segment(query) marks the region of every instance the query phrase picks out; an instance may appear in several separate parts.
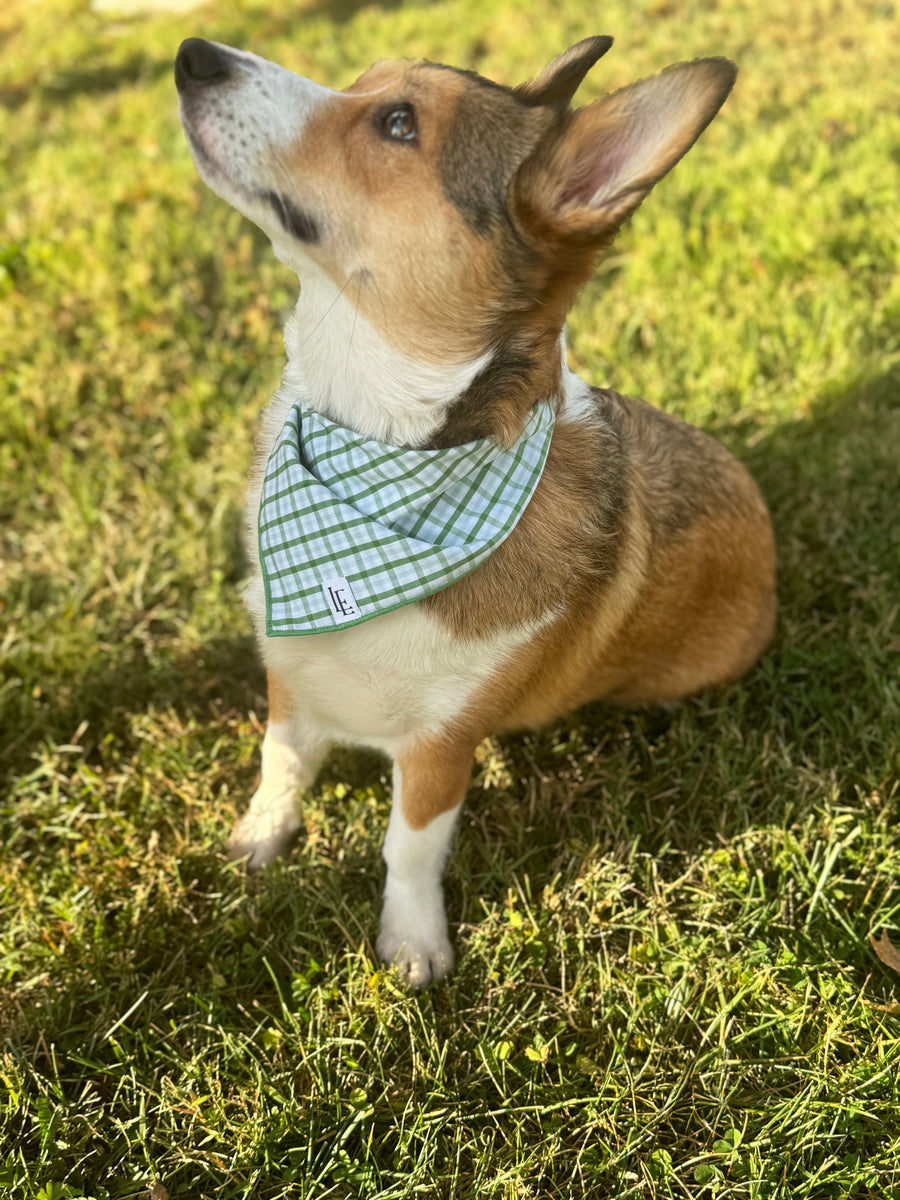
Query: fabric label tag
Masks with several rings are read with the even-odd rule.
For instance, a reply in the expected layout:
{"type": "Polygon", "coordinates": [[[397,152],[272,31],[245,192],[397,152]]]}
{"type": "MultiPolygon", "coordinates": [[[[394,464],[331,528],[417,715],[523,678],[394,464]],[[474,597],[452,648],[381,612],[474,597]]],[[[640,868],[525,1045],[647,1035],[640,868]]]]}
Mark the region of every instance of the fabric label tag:
{"type": "Polygon", "coordinates": [[[326,602],[334,620],[340,623],[359,619],[362,615],[357,605],[352,590],[346,580],[340,577],[336,577],[322,582],[322,587],[326,602]]]}

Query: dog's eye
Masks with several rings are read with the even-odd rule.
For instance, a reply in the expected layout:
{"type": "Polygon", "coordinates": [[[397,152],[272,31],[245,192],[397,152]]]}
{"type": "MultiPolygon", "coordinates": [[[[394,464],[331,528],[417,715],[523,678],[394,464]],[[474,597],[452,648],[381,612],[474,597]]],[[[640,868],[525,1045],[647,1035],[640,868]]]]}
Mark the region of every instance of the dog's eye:
{"type": "Polygon", "coordinates": [[[417,140],[417,127],[415,109],[410,105],[405,103],[387,108],[378,115],[377,125],[382,135],[393,140],[411,142],[417,140]]]}

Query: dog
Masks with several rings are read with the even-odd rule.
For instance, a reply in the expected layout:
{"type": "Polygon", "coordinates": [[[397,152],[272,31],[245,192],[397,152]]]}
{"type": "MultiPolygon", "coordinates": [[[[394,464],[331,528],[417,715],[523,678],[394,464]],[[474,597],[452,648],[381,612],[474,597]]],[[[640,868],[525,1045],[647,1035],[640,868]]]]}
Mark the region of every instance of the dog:
{"type": "Polygon", "coordinates": [[[774,540],[767,508],[747,470],[710,436],[642,402],[585,384],[565,365],[564,320],[601,253],[654,185],[684,155],[726,100],[737,69],[723,57],[683,63],[573,110],[573,94],[613,39],[593,36],[569,48],[528,83],[509,89],[469,71],[418,61],[380,60],[343,93],[322,86],[252,54],[192,37],[180,45],[175,66],[181,118],[200,177],[270,237],[276,255],[300,276],[300,297],[285,332],[288,365],[263,419],[259,460],[249,496],[248,547],[254,573],[245,593],[268,672],[269,711],[259,787],[232,834],[229,854],[258,869],[287,851],[301,824],[297,801],[334,743],[374,746],[393,761],[393,799],[383,851],[387,869],[377,953],[417,987],[441,978],[454,964],[441,881],[477,747],[486,735],[546,724],[586,702],[671,703],[738,677],[754,663],[772,637],[776,609],[774,540]]]}

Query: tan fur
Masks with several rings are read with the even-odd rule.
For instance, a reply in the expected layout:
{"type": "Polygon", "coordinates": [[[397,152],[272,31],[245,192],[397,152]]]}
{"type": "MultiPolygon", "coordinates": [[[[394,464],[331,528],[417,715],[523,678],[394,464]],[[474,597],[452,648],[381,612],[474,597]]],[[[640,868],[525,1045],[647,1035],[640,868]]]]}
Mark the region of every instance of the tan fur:
{"type": "Polygon", "coordinates": [[[769,529],[762,519],[741,521],[725,518],[704,520],[665,549],[651,563],[638,609],[606,652],[603,668],[607,680],[600,697],[623,703],[678,701],[707,687],[735,681],[755,662],[772,637],[775,616],[773,547],[769,529]]]}
{"type": "Polygon", "coordinates": [[[477,744],[441,738],[418,744],[407,753],[398,758],[402,776],[402,806],[405,819],[411,830],[421,830],[428,826],[434,818],[458,805],[464,797],[470,777],[473,753],[477,744]]]}
{"type": "Polygon", "coordinates": [[[280,724],[286,721],[294,714],[295,708],[293,697],[290,691],[282,682],[276,672],[270,669],[267,673],[268,711],[269,720],[274,723],[280,724]]]}
{"type": "MultiPolygon", "coordinates": [[[[307,186],[342,229],[340,256],[311,247],[309,253],[338,280],[346,281],[349,297],[395,348],[413,357],[435,362],[458,362],[478,355],[483,349],[484,328],[493,314],[503,313],[503,280],[493,242],[468,229],[439,185],[436,159],[453,125],[460,102],[472,85],[456,72],[388,61],[375,64],[348,91],[347,95],[310,120],[294,148],[278,156],[287,175],[322,182],[307,186]],[[372,135],[372,114],[389,104],[393,96],[412,100],[421,114],[422,142],[416,153],[404,145],[391,145],[372,135]],[[472,312],[484,314],[473,329],[472,312]]],[[[523,155],[548,120],[537,110],[527,116],[533,131],[523,135],[523,155]]]]}
{"type": "Polygon", "coordinates": [[[619,570],[622,513],[614,506],[608,510],[597,505],[597,478],[605,453],[614,454],[612,435],[595,425],[558,422],[541,482],[515,530],[476,571],[422,602],[459,637],[485,637],[506,626],[539,620],[545,612],[583,596],[593,596],[592,610],[619,570]],[[560,555],[558,547],[565,546],[567,553],[560,555]]]}
{"type": "Polygon", "coordinates": [[[541,484],[515,531],[491,559],[465,580],[430,599],[432,611],[462,634],[483,634],[510,612],[518,622],[536,618],[554,595],[567,606],[565,612],[527,645],[479,693],[452,727],[460,751],[492,731],[544,725],[587,701],[601,699],[615,703],[670,702],[738,678],[757,658],[773,636],[775,613],[775,549],[767,509],[749,473],[712,438],[640,402],[601,392],[597,402],[619,418],[619,445],[601,439],[589,423],[559,424],[541,484]],[[610,476],[617,454],[624,456],[619,508],[605,520],[590,501],[590,478],[610,476]],[[560,543],[568,548],[563,559],[556,550],[560,543]]]}
{"type": "MultiPolygon", "coordinates": [[[[748,472],[713,438],[637,400],[581,385],[565,372],[560,335],[567,312],[623,221],[688,149],[721,106],[736,76],[724,58],[682,63],[573,112],[568,102],[612,40],[598,36],[571,46],[533,80],[512,91],[468,73],[422,63],[378,62],[342,95],[299,80],[263,60],[195,39],[183,44],[176,67],[185,123],[202,175],[271,234],[280,255],[316,280],[311,310],[298,305],[291,364],[267,427],[262,463],[295,398],[329,413],[339,391],[341,420],[369,438],[387,412],[390,440],[428,449],[489,437],[512,443],[537,403],[554,404],[559,414],[542,479],[513,532],[478,569],[429,598],[366,623],[307,638],[262,640],[269,667],[270,711],[262,780],[231,846],[258,867],[286,850],[299,824],[291,795],[310,783],[330,741],[360,741],[390,753],[399,771],[384,854],[389,868],[378,951],[419,984],[441,976],[453,962],[439,880],[476,746],[489,733],[548,723],[586,701],[669,702],[736,678],[754,662],[772,636],[775,614],[775,550],[766,506],[748,472]],[[398,107],[416,118],[415,136],[383,122],[398,107]],[[312,338],[322,338],[314,371],[301,363],[312,338]],[[242,136],[247,120],[256,121],[262,150],[242,136]],[[290,107],[295,125],[273,106],[277,94],[290,107]]],[[[248,590],[250,609],[263,629],[265,602],[259,577],[248,590]]]]}
{"type": "MultiPolygon", "coordinates": [[[[404,813],[411,829],[423,828],[462,799],[474,746],[490,731],[543,724],[592,699],[620,702],[672,701],[738,677],[758,656],[772,635],[774,619],[774,547],[766,509],[748,473],[712,439],[637,401],[602,392],[596,421],[559,422],[541,483],[511,537],[474,573],[421,603],[461,638],[484,637],[509,626],[535,621],[555,606],[565,609],[487,683],[438,739],[426,739],[401,759],[404,813]]],[[[309,123],[286,167],[328,182],[330,206],[339,210],[346,259],[327,268],[350,275],[359,309],[399,349],[440,361],[475,353],[488,327],[497,340],[533,357],[527,388],[476,397],[480,430],[510,441],[518,435],[535,396],[559,393],[558,329],[603,246],[660,175],[687,149],[723,98],[723,73],[716,61],[668,70],[651,83],[666,103],[680,97],[689,75],[692,91],[681,122],[643,163],[640,177],[617,182],[608,202],[588,209],[585,198],[600,181],[583,176],[586,154],[616,155],[618,142],[640,131],[644,99],[636,84],[555,121],[538,107],[522,141],[535,147],[550,127],[555,134],[517,176],[511,202],[529,238],[544,251],[522,267],[521,287],[543,299],[526,314],[510,306],[501,232],[480,236],[466,227],[438,184],[438,156],[463,105],[497,105],[464,76],[414,64],[376,63],[348,92],[359,100],[337,103],[309,123]],[[390,147],[393,163],[385,164],[383,147],[373,144],[369,127],[373,110],[395,97],[412,98],[423,116],[421,153],[412,157],[404,146],[390,147]],[[371,205],[340,212],[342,197],[370,193],[371,205]],[[400,254],[395,240],[398,223],[407,233],[400,254]],[[473,343],[472,306],[482,314],[473,343]]],[[[568,52],[530,85],[547,102],[569,89],[557,74],[582,70],[578,56],[568,52]]],[[[463,440],[469,413],[462,405],[437,444],[463,440]]]]}

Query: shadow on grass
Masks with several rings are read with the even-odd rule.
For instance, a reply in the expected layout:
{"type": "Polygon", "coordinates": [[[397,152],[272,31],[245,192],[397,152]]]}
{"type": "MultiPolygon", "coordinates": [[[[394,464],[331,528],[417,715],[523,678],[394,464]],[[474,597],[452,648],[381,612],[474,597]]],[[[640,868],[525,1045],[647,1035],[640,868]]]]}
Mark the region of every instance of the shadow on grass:
{"type": "Polygon", "coordinates": [[[188,656],[156,650],[150,658],[137,647],[109,647],[109,654],[98,656],[70,671],[49,670],[55,685],[50,691],[37,689],[29,696],[17,696],[18,703],[9,705],[6,733],[0,748],[0,784],[9,784],[37,760],[43,747],[69,738],[83,724],[90,726],[86,762],[96,761],[90,746],[115,738],[127,746],[136,714],[169,709],[185,719],[209,720],[217,704],[247,710],[258,708],[265,693],[264,676],[252,635],[231,639],[211,637],[201,651],[188,656]]]}

